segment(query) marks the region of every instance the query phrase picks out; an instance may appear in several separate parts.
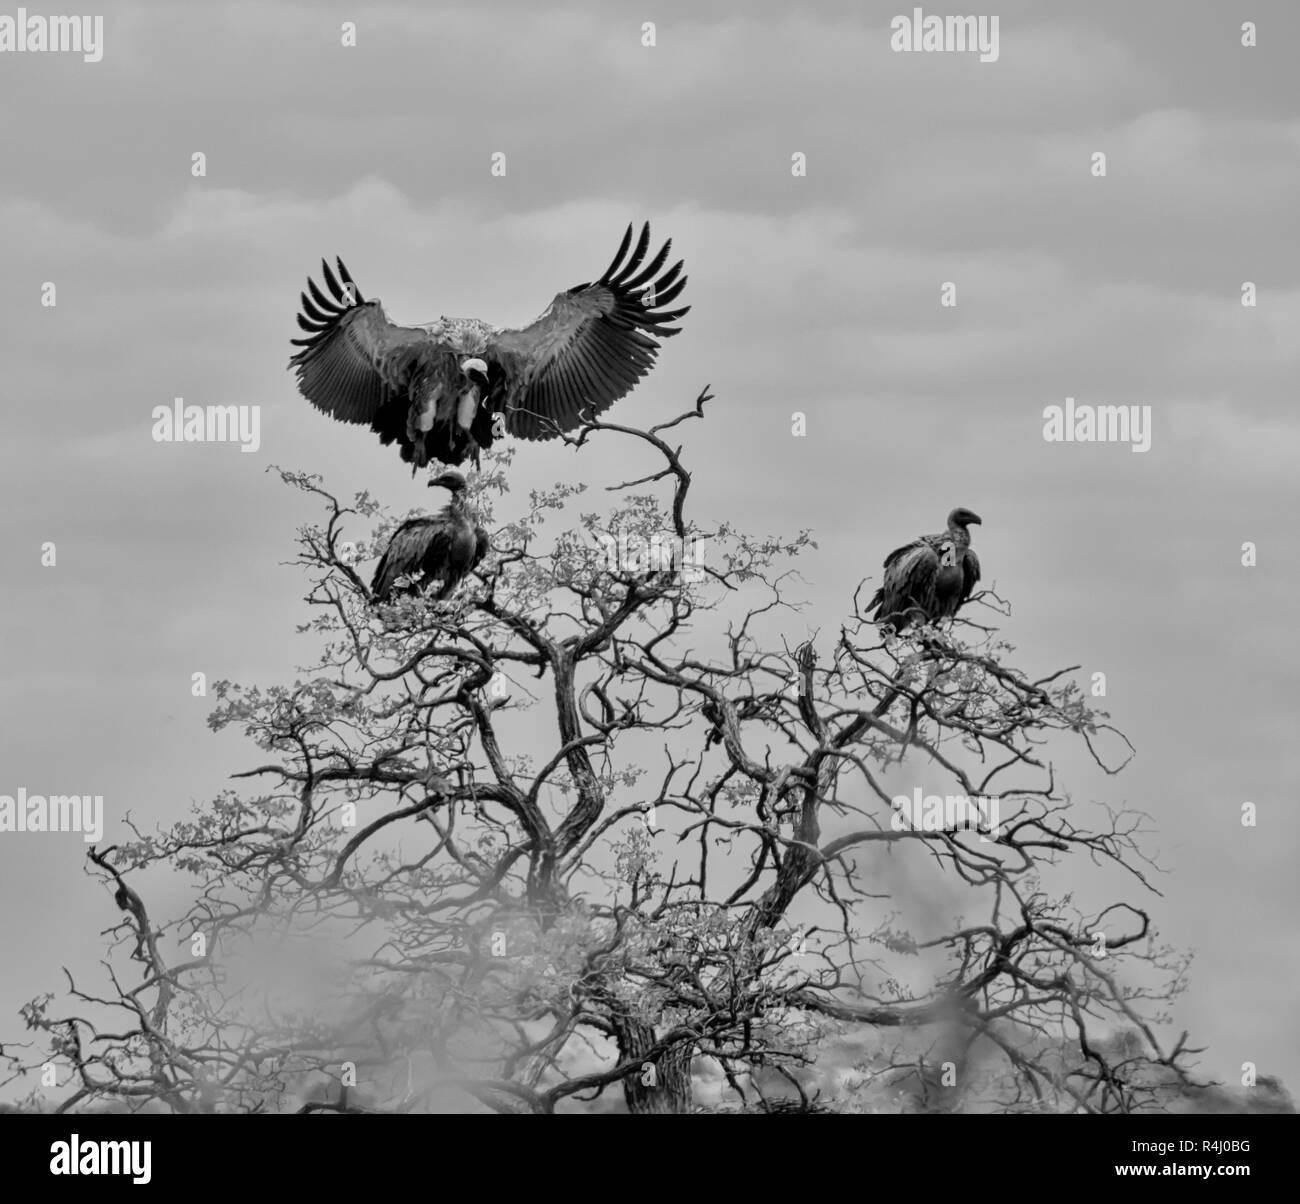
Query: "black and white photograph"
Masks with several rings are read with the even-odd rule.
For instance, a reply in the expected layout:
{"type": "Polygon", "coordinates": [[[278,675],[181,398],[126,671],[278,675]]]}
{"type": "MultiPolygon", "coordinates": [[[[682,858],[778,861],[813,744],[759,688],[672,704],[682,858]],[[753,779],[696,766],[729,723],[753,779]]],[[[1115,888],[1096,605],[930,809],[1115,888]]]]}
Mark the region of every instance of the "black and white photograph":
{"type": "Polygon", "coordinates": [[[1001,0],[993,9],[852,2],[121,0],[93,12],[33,5],[0,9],[4,371],[0,556],[0,1112],[40,1182],[96,1175],[166,1186],[163,1147],[205,1140],[211,1115],[250,1116],[248,1141],[282,1142],[287,1116],[517,1116],[841,1114],[891,1142],[1024,1140],[1056,1116],[1053,1144],[1110,1140],[1098,1177],[1247,1178],[1300,1085],[1300,746],[1296,734],[1300,333],[1300,8],[1289,0],[1001,0]]]}

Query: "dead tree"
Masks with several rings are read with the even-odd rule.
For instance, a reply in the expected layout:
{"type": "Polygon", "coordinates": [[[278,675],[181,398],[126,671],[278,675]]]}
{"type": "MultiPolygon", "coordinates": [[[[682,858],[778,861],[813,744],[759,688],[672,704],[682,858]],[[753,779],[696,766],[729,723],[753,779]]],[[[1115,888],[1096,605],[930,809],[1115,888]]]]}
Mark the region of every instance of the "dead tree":
{"type": "MultiPolygon", "coordinates": [[[[594,420],[569,439],[586,456],[599,446],[651,457],[644,475],[617,487],[611,510],[573,515],[583,488],[561,485],[506,517],[508,452],[485,466],[472,491],[494,551],[453,595],[374,606],[356,565],[379,552],[391,523],[367,495],[344,507],[313,476],[281,473],[326,513],[298,536],[317,661],[292,685],[218,685],[212,728],[240,727],[262,753],[231,788],[185,822],[96,856],[93,869],[129,903],[116,932],[143,966],[143,981],[111,964],[106,989],[33,1001],[27,1019],[73,1078],[60,1107],[397,1112],[472,1107],[544,1113],[567,1109],[816,1111],[835,1106],[1123,1111],[1162,1107],[1185,1082],[1186,1045],[1159,1039],[1159,1009],[1180,986],[1181,959],[1154,942],[1140,813],[1086,815],[1061,792],[1047,750],[1078,740],[1112,773],[1128,747],[1064,671],[1027,675],[994,630],[969,620],[894,636],[866,622],[855,600],[833,638],[803,628],[790,562],[814,546],[807,532],[756,538],[727,521],[703,527],[687,515],[691,481],[675,429],[704,416],[707,391],[688,412],[646,431],[594,420]],[[1051,864],[1078,856],[1126,868],[1138,901],[1114,900],[1081,912],[1042,883],[1051,864]],[[925,874],[961,889],[963,919],[925,914],[910,889],[886,890],[878,858],[912,855],[925,874]],[[177,919],[158,925],[132,886],[145,868],[167,867],[193,881],[194,903],[177,919]],[[905,774],[976,807],[976,821],[904,816],[889,785],[905,774]],[[856,1082],[828,1095],[812,1076],[835,1049],[856,1082]],[[1141,1048],[1118,1057],[1101,1037],[1117,1025],[1140,1033],[1141,1048]],[[357,526],[379,520],[373,540],[352,545],[357,526]]],[[[1001,617],[1007,608],[987,590],[964,613],[1001,617]]]]}

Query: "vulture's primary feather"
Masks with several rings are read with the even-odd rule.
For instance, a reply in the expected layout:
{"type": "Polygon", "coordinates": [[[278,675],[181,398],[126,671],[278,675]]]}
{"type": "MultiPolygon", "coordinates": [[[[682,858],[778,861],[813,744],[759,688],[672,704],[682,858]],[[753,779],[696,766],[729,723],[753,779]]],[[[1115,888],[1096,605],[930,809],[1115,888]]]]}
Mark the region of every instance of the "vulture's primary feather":
{"type": "Polygon", "coordinates": [[[980,576],[980,562],[970,545],[969,525],[983,522],[979,516],[964,507],[950,512],[945,533],[924,536],[891,552],[884,562],[883,584],[875,593],[867,608],[876,622],[890,625],[900,632],[913,622],[930,622],[954,616],[961,605],[969,599],[980,576]]]}
{"type": "Polygon", "coordinates": [[[365,300],[340,259],[337,274],[322,261],[323,289],[309,279],[297,320],[305,336],[291,341],[300,348],[290,359],[301,393],[317,408],[341,421],[369,425],[384,444],[399,443],[402,459],[419,468],[433,460],[455,465],[487,448],[502,431],[529,440],[551,439],[600,414],[625,395],[652,367],[662,339],[680,332],[672,323],[688,312],[689,307],[670,309],[686,283],[681,260],[665,271],[671,240],[647,260],[651,231],[646,223],[633,246],[630,224],[611,265],[599,279],[558,293],[544,312],[528,326],[509,330],[475,319],[443,319],[423,326],[394,325],[376,299],[365,300]]]}
{"type": "Polygon", "coordinates": [[[467,574],[483,560],[489,549],[487,532],[474,522],[463,501],[465,479],[459,472],[449,471],[429,482],[430,486],[443,486],[451,492],[451,502],[435,515],[410,519],[400,525],[391,538],[372,580],[372,594],[376,602],[390,602],[397,581],[404,577],[419,577],[415,584],[406,587],[408,591],[422,592],[435,582],[441,583],[435,597],[445,599],[467,574]]]}

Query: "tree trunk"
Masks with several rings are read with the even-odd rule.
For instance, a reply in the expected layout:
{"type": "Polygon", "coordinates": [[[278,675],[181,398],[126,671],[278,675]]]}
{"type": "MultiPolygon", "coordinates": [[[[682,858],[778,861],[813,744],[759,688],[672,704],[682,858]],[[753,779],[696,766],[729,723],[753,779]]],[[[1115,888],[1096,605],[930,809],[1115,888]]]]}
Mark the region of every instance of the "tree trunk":
{"type": "Polygon", "coordinates": [[[653,1048],[657,1040],[653,1026],[628,1018],[616,1020],[620,1061],[635,1058],[642,1059],[642,1067],[623,1079],[624,1092],[629,1111],[634,1114],[684,1114],[689,1112],[692,1102],[692,1088],[690,1071],[692,1047],[688,1040],[676,1044],[653,1060],[643,1056],[644,1052],[653,1048]]]}

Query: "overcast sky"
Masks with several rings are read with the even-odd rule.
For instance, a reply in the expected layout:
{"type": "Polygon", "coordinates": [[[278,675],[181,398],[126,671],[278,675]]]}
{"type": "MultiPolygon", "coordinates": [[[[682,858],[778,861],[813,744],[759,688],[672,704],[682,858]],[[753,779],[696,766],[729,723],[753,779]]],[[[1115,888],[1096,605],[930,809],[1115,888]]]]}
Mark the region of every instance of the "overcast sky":
{"type": "MultiPolygon", "coordinates": [[[[1209,1049],[1203,1068],[1236,1081],[1245,1060],[1300,1086],[1296,855],[1300,749],[1295,738],[1299,327],[1300,11],[1293,2],[999,2],[1000,55],[893,53],[889,20],[911,4],[536,4],[450,5],[114,3],[105,15],[103,61],[58,54],[0,55],[0,306],[4,315],[0,476],[0,792],[104,794],[112,841],[128,808],[146,825],[178,818],[253,758],[238,734],[211,735],[190,674],[272,684],[311,657],[292,630],[305,616],[302,581],[282,563],[309,508],[264,472],[270,463],[320,472],[341,495],[367,487],[398,511],[428,503],[423,484],[363,430],[329,422],[299,397],[285,368],[299,289],[322,255],[337,254],[398,322],[465,314],[516,325],[607,264],[628,221],[645,219],[687,259],[690,314],[653,373],[615,412],[643,425],[676,412],[708,381],[718,397],[708,421],[684,429],[699,520],[732,519],[759,533],[812,529],[820,547],[803,562],[808,627],[834,627],[857,585],[890,551],[964,504],[984,516],[974,535],[986,576],[1014,608],[1002,629],[1030,673],[1076,665],[1108,674],[1107,707],[1139,752],[1120,778],[1100,780],[1069,755],[1058,766],[1079,799],[1132,805],[1155,817],[1165,899],[1151,901],[1163,938],[1197,952],[1175,1020],[1209,1049]],[[261,448],[154,443],[151,411],[179,396],[188,403],[260,405],[261,448]],[[1086,404],[1150,405],[1152,448],[1043,441],[1043,408],[1069,397],[1086,404]],[[339,45],[343,19],[359,23],[356,48],[339,45]],[[1259,805],[1259,827],[1240,827],[1242,802],[1259,805]],[[1258,22],[1258,47],[1240,45],[1244,19],[1258,22]],[[939,306],[942,282],[956,282],[957,308],[939,306]],[[807,437],[791,437],[794,410],[807,413],[807,437]],[[1246,540],[1258,544],[1258,567],[1240,565],[1246,540]],[[41,567],[43,542],[57,544],[57,568],[41,567]],[[1257,284],[1258,306],[1241,306],[1242,282],[1257,284]],[[642,46],[642,21],[657,22],[657,46],[642,46]],[[57,284],[57,308],[40,305],[45,281],[57,284]],[[493,152],[506,153],[506,177],[489,174],[493,152]]],[[[61,964],[93,974],[112,900],[84,875],[78,836],[0,836],[0,1042],[19,1038],[18,1003],[61,984],[61,964]]],[[[516,488],[624,477],[593,445],[581,452],[528,445],[515,457],[516,488]]]]}

